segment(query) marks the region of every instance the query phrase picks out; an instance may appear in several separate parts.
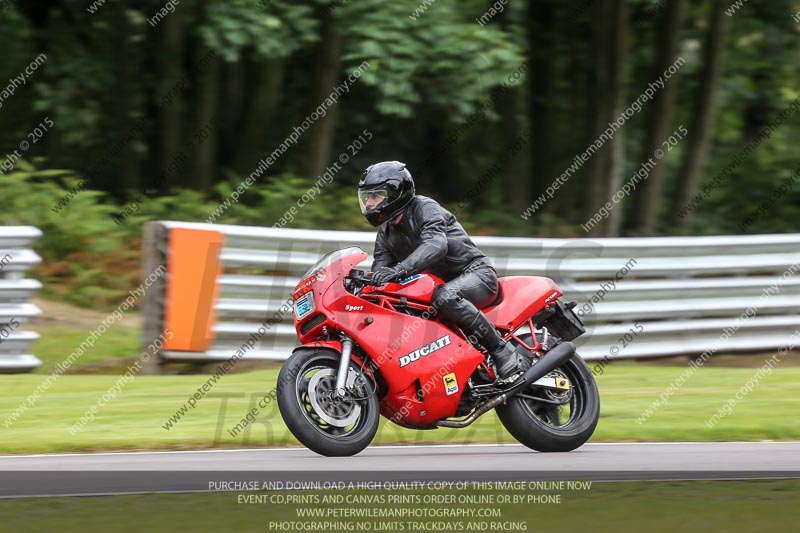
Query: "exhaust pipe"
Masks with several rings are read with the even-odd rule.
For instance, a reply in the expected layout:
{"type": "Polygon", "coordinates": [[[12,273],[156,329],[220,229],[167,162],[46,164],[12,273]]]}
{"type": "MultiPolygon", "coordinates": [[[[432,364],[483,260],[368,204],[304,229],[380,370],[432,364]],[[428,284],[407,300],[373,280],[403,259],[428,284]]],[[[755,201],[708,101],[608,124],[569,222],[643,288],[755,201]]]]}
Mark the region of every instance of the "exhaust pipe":
{"type": "Polygon", "coordinates": [[[507,395],[511,395],[515,394],[529,385],[570,360],[576,353],[576,346],[571,342],[562,342],[544,355],[533,365],[526,371],[522,379],[518,381],[507,391],[507,395]]]}
{"type": "Polygon", "coordinates": [[[468,426],[485,413],[503,403],[521,391],[531,383],[543,377],[548,373],[570,360],[576,353],[576,346],[571,342],[562,342],[536,361],[538,362],[527,370],[524,376],[503,393],[495,397],[466,418],[459,420],[439,420],[435,425],[439,427],[456,428],[463,428],[468,426]]]}
{"type": "Polygon", "coordinates": [[[485,403],[482,407],[467,417],[460,420],[440,420],[435,424],[439,427],[454,428],[465,428],[474,422],[480,417],[517,394],[531,383],[543,377],[568,361],[575,355],[575,345],[570,342],[563,342],[536,360],[536,364],[529,368],[523,377],[515,382],[509,389],[485,403]]]}
{"type": "Polygon", "coordinates": [[[463,428],[468,426],[484,414],[507,400],[508,396],[504,393],[496,397],[489,401],[469,416],[461,420],[441,420],[435,423],[439,427],[456,428],[463,428]]]}

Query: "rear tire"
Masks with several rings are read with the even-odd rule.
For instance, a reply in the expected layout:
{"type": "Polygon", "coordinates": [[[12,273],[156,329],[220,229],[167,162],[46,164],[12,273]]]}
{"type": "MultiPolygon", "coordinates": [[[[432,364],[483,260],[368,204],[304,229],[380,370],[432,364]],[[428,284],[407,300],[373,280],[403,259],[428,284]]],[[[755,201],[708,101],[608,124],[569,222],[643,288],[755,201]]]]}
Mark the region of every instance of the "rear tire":
{"type": "MultiPolygon", "coordinates": [[[[521,443],[534,450],[542,452],[568,452],[580,447],[591,437],[598,423],[600,403],[599,394],[593,375],[583,359],[576,355],[556,370],[571,381],[572,394],[568,403],[558,406],[518,396],[511,398],[507,403],[496,408],[497,415],[504,427],[521,443]]],[[[543,397],[546,393],[539,387],[527,387],[521,394],[543,397]]],[[[527,344],[530,339],[524,339],[527,344]]]]}
{"type": "MultiPolygon", "coordinates": [[[[277,388],[277,401],[282,418],[293,435],[304,445],[316,453],[326,456],[351,456],[360,452],[369,445],[377,431],[380,416],[379,407],[374,384],[371,379],[358,378],[357,382],[350,378],[347,387],[357,387],[364,399],[337,403],[332,400],[330,394],[335,387],[335,378],[341,354],[331,349],[301,348],[293,353],[280,370],[277,388]]],[[[356,374],[360,371],[351,363],[350,370],[356,374]]]]}

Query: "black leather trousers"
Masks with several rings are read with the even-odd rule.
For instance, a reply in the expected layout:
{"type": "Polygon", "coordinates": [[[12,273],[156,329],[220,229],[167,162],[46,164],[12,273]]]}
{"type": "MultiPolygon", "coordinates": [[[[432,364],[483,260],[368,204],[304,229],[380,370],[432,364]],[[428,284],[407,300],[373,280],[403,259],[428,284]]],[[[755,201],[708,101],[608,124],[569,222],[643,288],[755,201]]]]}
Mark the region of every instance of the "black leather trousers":
{"type": "Polygon", "coordinates": [[[433,294],[433,306],[445,321],[462,329],[469,337],[473,337],[471,341],[476,340],[490,352],[496,349],[503,343],[502,338],[494,326],[479,309],[488,305],[496,299],[498,291],[498,284],[497,273],[490,265],[479,265],[474,268],[468,268],[463,274],[436,288],[433,294]]]}

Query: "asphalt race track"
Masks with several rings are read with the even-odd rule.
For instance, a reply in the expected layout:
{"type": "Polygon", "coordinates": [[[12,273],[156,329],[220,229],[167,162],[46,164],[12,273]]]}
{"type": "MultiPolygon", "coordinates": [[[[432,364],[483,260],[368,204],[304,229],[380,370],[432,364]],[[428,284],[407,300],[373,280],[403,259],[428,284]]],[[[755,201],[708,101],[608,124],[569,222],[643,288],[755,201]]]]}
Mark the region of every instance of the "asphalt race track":
{"type": "Polygon", "coordinates": [[[371,447],[355,457],[337,458],[321,457],[303,448],[258,449],[0,456],[0,497],[108,494],[226,490],[224,483],[232,481],[281,481],[298,485],[303,481],[423,481],[613,480],[800,478],[800,442],[712,443],[590,443],[570,453],[548,454],[534,452],[520,445],[471,445],[381,446],[371,447]]]}

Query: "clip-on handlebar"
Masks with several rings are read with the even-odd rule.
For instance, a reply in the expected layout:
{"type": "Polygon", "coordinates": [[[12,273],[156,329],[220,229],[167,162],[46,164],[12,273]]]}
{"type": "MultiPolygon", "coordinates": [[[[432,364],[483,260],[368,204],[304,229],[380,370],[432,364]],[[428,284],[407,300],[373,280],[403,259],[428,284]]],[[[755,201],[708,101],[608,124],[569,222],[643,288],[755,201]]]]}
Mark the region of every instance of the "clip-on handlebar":
{"type": "Polygon", "coordinates": [[[358,295],[363,288],[367,286],[374,286],[372,281],[373,273],[360,269],[351,269],[347,276],[345,278],[345,286],[348,290],[352,290],[354,295],[358,295]]]}

